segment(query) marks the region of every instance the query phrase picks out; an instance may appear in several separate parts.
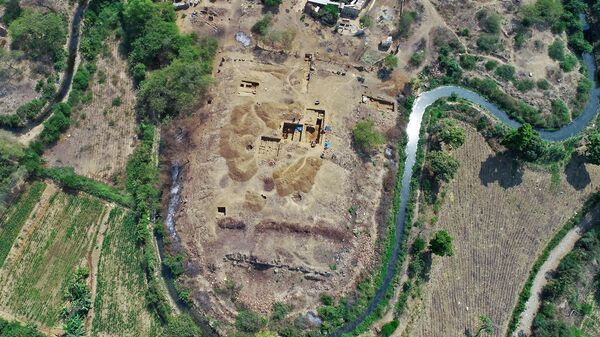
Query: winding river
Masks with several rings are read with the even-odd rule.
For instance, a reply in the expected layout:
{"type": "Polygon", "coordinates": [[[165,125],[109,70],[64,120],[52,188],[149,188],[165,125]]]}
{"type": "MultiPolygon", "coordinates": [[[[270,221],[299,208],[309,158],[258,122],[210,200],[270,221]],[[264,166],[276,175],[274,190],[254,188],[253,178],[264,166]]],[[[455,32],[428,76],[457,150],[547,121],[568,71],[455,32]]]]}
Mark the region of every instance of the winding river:
{"type": "MultiPolygon", "coordinates": [[[[406,157],[402,179],[401,199],[396,224],[396,234],[392,256],[388,263],[384,282],[377,290],[367,309],[355,319],[334,332],[330,336],[337,337],[353,331],[372,313],[382,300],[390,285],[396,272],[406,217],[407,205],[410,193],[410,182],[416,160],[416,156],[422,122],[425,110],[439,99],[448,97],[454,94],[482,107],[502,122],[512,127],[520,127],[520,123],[510,118],[507,113],[497,107],[482,96],[470,90],[455,86],[442,86],[423,93],[414,101],[406,131],[408,140],[405,150],[406,157]]],[[[592,54],[582,54],[582,61],[587,69],[587,75],[593,84],[590,97],[581,115],[570,123],[559,129],[552,131],[538,130],[541,137],[549,141],[561,141],[569,138],[581,132],[594,118],[598,112],[600,91],[595,78],[596,70],[592,54]]],[[[590,28],[582,15],[583,26],[586,30],[590,28]]]]}

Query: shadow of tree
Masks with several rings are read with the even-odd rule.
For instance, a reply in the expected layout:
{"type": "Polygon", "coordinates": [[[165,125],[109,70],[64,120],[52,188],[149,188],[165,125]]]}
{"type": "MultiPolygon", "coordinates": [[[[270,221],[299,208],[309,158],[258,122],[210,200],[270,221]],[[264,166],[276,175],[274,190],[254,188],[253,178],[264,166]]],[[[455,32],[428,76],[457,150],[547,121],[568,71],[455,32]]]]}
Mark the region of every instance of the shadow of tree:
{"type": "Polygon", "coordinates": [[[523,171],[521,165],[515,160],[503,154],[496,154],[488,157],[481,165],[479,176],[481,183],[485,186],[494,182],[498,182],[500,186],[506,189],[512,187],[518,186],[522,183],[523,171]]]}
{"type": "Polygon", "coordinates": [[[574,152],[571,159],[565,168],[566,180],[571,186],[577,190],[581,190],[591,183],[591,179],[589,174],[585,166],[585,157],[582,156],[574,152]]]}

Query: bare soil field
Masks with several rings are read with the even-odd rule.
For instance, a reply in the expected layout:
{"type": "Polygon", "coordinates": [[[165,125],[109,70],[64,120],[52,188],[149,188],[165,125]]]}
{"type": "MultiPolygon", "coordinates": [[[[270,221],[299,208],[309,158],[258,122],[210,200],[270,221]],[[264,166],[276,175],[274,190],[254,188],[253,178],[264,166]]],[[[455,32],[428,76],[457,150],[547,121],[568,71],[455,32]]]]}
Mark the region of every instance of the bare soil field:
{"type": "Polygon", "coordinates": [[[127,73],[127,61],[121,57],[118,50],[118,43],[109,43],[111,47],[108,54],[101,57],[97,63],[97,71],[94,76],[91,86],[93,97],[92,102],[76,108],[72,112],[72,120],[71,127],[59,141],[51,148],[45,152],[44,156],[50,166],[72,166],[76,173],[109,183],[122,182],[127,159],[134,149],[136,144],[136,137],[135,94],[132,81],[127,73]]]}
{"type": "Polygon", "coordinates": [[[560,174],[561,180],[558,189],[552,188],[550,174],[529,169],[516,167],[510,158],[494,152],[479,133],[471,126],[461,123],[467,132],[465,144],[454,152],[461,165],[453,182],[447,186],[445,199],[439,212],[439,220],[432,229],[446,229],[454,239],[454,257],[434,258],[429,281],[423,291],[423,303],[412,306],[411,323],[403,332],[397,332],[405,336],[458,336],[477,328],[479,315],[489,315],[496,327],[496,336],[503,336],[519,292],[537,255],[552,236],[573,214],[591,192],[597,189],[600,176],[600,167],[575,161],[560,174]]]}
{"type": "MultiPolygon", "coordinates": [[[[82,195],[74,195],[61,192],[55,185],[47,184],[36,206],[25,214],[9,212],[3,222],[12,222],[14,215],[25,220],[0,271],[0,310],[26,321],[33,322],[49,328],[60,326],[60,314],[64,303],[62,290],[75,269],[79,266],[93,267],[88,265],[88,255],[94,248],[99,229],[106,220],[110,207],[97,199],[82,195]]],[[[21,207],[18,203],[14,207],[21,207]]]]}

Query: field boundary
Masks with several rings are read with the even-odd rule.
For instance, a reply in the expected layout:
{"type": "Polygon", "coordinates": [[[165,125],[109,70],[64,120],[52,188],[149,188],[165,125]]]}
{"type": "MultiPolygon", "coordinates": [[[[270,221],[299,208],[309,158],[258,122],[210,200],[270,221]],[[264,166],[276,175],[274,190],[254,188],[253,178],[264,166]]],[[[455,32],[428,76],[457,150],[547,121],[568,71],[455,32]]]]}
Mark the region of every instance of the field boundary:
{"type": "Polygon", "coordinates": [[[541,267],[547,260],[551,252],[560,242],[570,230],[580,223],[583,217],[584,216],[589,213],[594,206],[600,205],[600,192],[596,192],[585,201],[583,206],[577,211],[576,211],[574,216],[570,218],[545,246],[541,254],[539,255],[531,269],[529,275],[520,292],[518,297],[518,301],[513,310],[505,337],[510,337],[515,331],[521,319],[521,315],[525,308],[525,304],[531,296],[531,289],[533,285],[533,282],[541,267]]]}

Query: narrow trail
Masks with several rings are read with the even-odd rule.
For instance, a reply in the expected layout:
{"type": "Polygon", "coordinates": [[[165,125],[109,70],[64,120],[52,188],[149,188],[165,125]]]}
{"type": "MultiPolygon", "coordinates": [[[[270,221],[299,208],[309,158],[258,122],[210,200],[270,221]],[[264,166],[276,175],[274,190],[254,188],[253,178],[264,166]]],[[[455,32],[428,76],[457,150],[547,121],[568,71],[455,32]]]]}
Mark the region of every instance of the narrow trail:
{"type": "MultiPolygon", "coordinates": [[[[367,319],[375,310],[384,298],[397,272],[399,255],[402,243],[407,210],[408,201],[410,194],[410,182],[416,160],[416,155],[423,117],[426,109],[440,99],[455,95],[482,107],[502,123],[514,128],[519,127],[520,123],[514,120],[505,112],[474,91],[456,86],[442,86],[420,94],[414,101],[406,130],[408,140],[405,149],[406,158],[403,172],[400,204],[397,216],[395,237],[392,255],[388,262],[384,279],[381,285],[376,291],[367,308],[352,321],[341,327],[329,336],[338,337],[353,331],[367,319]]],[[[557,130],[550,131],[538,130],[542,139],[549,141],[562,141],[574,136],[583,131],[596,116],[600,105],[600,90],[595,79],[596,69],[593,57],[590,53],[582,55],[583,62],[588,69],[588,77],[593,84],[590,97],[581,115],[570,123],[557,130]]],[[[587,27],[586,17],[581,17],[585,27],[587,27]]],[[[563,249],[569,246],[565,243],[563,249]]]]}
{"type": "Polygon", "coordinates": [[[600,219],[600,206],[599,206],[587,213],[578,226],[570,230],[560,242],[550,253],[547,259],[541,267],[534,279],[529,300],[526,302],[525,309],[521,315],[520,322],[513,336],[517,337],[530,335],[533,321],[540,307],[541,303],[540,298],[542,290],[548,281],[546,275],[557,268],[560,262],[574,247],[576,243],[591,226],[600,219]]]}

